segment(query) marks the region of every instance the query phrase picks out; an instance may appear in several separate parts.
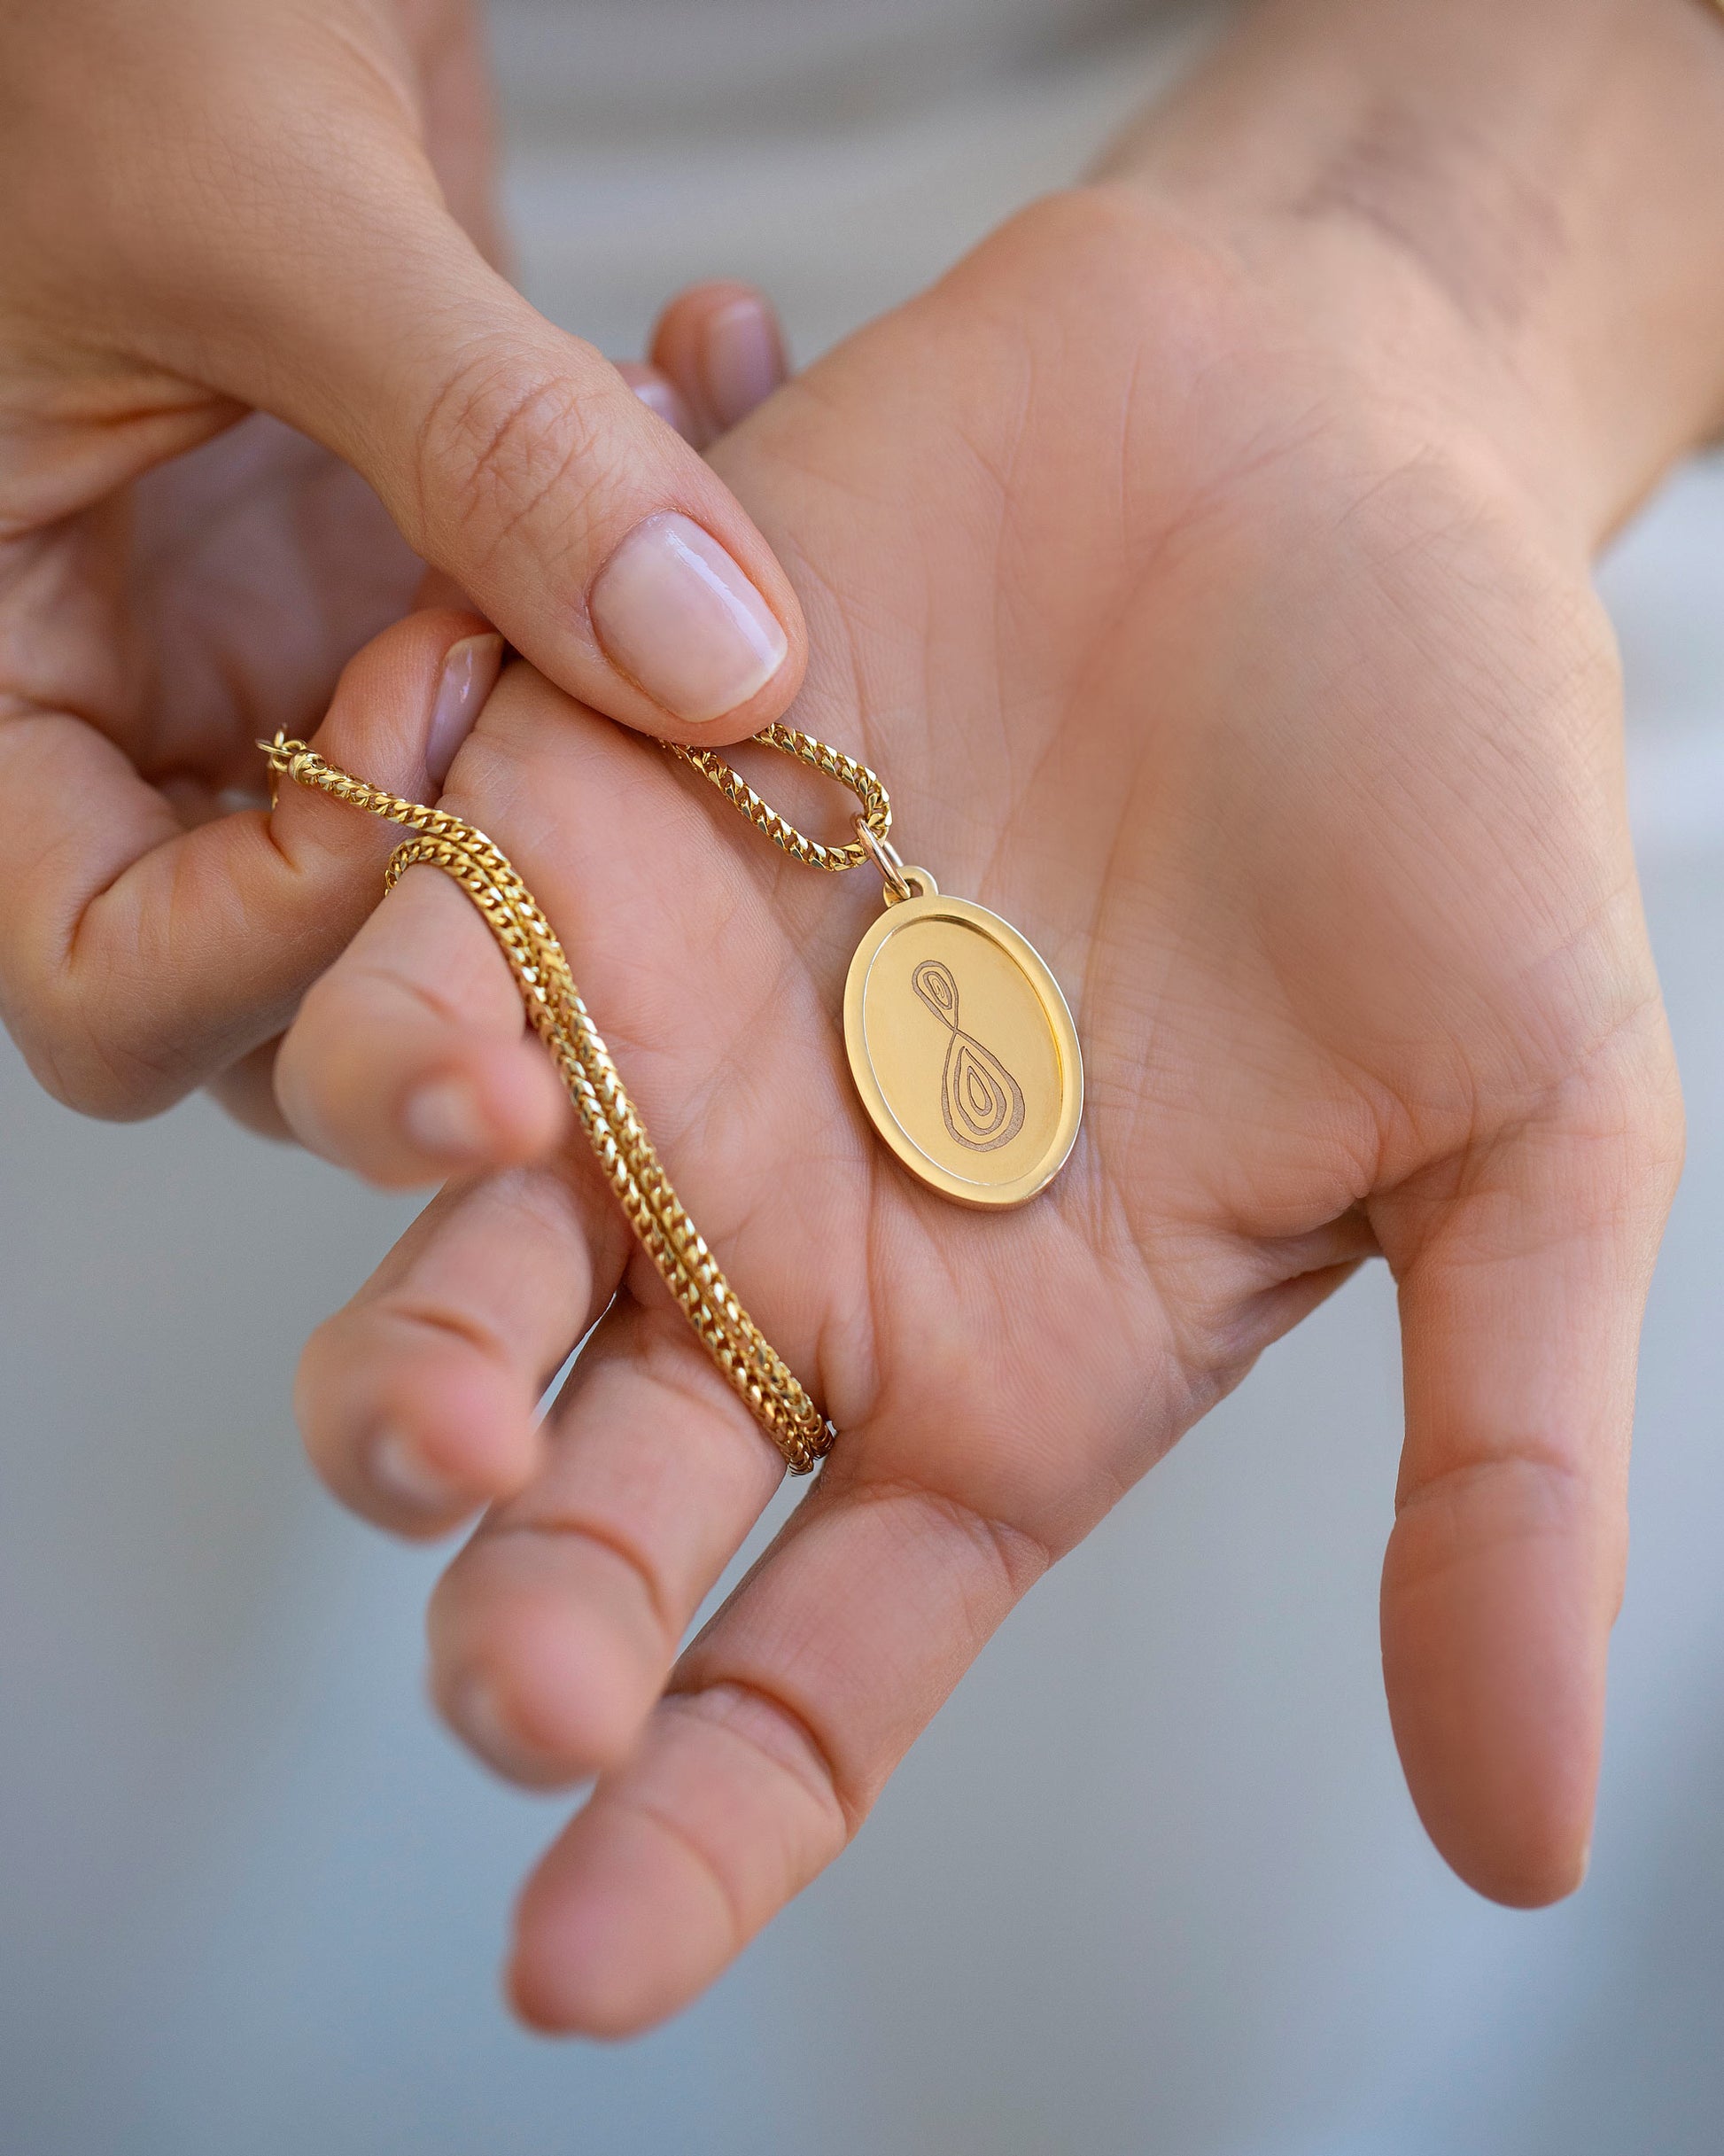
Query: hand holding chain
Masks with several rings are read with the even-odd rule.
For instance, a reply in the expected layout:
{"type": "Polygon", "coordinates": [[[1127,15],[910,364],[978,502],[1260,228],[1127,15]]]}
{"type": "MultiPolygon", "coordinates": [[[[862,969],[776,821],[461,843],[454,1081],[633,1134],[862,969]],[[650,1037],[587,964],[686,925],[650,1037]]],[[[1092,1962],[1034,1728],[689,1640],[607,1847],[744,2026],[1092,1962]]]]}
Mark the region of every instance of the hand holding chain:
{"type": "MultiPolygon", "coordinates": [[[[844,784],[861,804],[854,842],[830,847],[789,824],[719,755],[665,743],[791,858],[835,874],[871,860],[882,874],[888,913],[866,932],[852,962],[845,998],[845,1043],[860,1097],[876,1127],[902,1163],[927,1187],[972,1207],[1018,1205],[1044,1187],[1068,1156],[1082,1117],[1083,1074],[1076,1034],[1057,983],[1033,948],[998,916],[965,900],[943,898],[928,871],[905,866],[890,843],[891,800],[874,772],[798,729],[773,725],[754,738],[844,784]],[[962,1020],[967,1011],[991,1037],[985,1042],[962,1020]]],[[[272,772],[412,831],[388,862],[385,889],[417,863],[438,867],[469,895],[508,961],[530,1021],[552,1056],[594,1155],[640,1242],[712,1360],[797,1475],[810,1473],[829,1450],[836,1432],[742,1306],[680,1200],[581,998],[556,933],[508,857],[485,833],[454,815],[375,788],[280,732],[261,748],[272,772]]]]}

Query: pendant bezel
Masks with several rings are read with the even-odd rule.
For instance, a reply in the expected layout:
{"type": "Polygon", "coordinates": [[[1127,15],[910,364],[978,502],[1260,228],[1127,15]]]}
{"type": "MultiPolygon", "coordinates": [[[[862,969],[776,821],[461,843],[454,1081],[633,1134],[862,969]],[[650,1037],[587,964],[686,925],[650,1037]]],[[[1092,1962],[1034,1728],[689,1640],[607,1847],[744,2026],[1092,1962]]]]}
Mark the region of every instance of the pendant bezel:
{"type": "MultiPolygon", "coordinates": [[[[1004,1210],[1022,1206],[1044,1190],[1068,1160],[1082,1124],[1084,1089],[1082,1049],[1069,1008],[1052,969],[1033,946],[1006,921],[975,902],[928,890],[917,890],[916,895],[895,899],[866,931],[851,960],[844,995],[844,1032],[848,1059],[858,1094],[879,1134],[913,1179],[951,1202],[978,1210],[1004,1210]],[[988,938],[1014,964],[1036,997],[1054,1043],[1060,1069],[1061,1106],[1052,1133],[1031,1168],[1006,1182],[989,1184],[955,1174],[924,1151],[904,1127],[881,1086],[868,1050],[865,1020],[867,985],[875,959],[892,937],[920,922],[950,922],[988,938]]],[[[904,876],[932,884],[921,871],[908,868],[904,876]]]]}

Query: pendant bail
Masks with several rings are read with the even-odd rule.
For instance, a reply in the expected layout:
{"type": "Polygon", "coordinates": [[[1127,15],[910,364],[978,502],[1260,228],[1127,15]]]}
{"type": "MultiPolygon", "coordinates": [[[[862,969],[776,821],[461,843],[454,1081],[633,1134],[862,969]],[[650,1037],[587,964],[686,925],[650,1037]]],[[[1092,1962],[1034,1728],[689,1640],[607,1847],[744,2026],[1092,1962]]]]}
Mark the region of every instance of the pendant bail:
{"type": "Polygon", "coordinates": [[[915,897],[938,896],[938,887],[933,876],[924,868],[907,866],[889,839],[879,837],[862,817],[858,816],[853,820],[860,844],[883,877],[885,903],[889,907],[915,897]]]}

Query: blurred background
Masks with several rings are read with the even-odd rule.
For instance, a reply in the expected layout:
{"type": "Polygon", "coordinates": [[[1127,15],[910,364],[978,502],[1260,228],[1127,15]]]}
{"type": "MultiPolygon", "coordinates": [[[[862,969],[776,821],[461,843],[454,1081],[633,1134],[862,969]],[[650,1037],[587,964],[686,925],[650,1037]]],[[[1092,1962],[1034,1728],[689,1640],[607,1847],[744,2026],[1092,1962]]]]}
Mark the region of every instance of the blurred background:
{"type": "MultiPolygon", "coordinates": [[[[546,2045],[510,2025],[494,1990],[509,1897],[562,1808],[504,1792],[442,1738],[420,1698],[421,1611],[439,1559],[391,1548],[336,1511],[302,1466],[287,1402],[298,1345],[379,1257],[413,1209],[237,1132],[202,1101],[140,1130],[83,1125],[44,1099],[0,1043],[0,2151],[6,2156],[1716,2156],[1724,2137],[1724,1459],[1717,1286],[1724,1249],[1724,468],[1680,479],[1604,571],[1628,664],[1632,786],[1649,906],[1689,1098],[1692,1148],[1646,1329],[1630,1573],[1591,1882],[1571,1904],[1530,1918],[1476,1901],[1430,1852],[1402,1788],[1380,1691],[1375,1602],[1400,1431],[1394,1301],[1380,1271],[1363,1278],[1282,1346],[1020,1610],[894,1782],[859,1841],[705,2000],[665,2031],[624,2049],[546,2045]]],[[[1091,0],[516,0],[495,8],[522,277],[546,310],[625,356],[683,280],[720,272],[759,279],[780,301],[800,360],[915,288],[1017,203],[1069,176],[1202,28],[1091,0]]]]}

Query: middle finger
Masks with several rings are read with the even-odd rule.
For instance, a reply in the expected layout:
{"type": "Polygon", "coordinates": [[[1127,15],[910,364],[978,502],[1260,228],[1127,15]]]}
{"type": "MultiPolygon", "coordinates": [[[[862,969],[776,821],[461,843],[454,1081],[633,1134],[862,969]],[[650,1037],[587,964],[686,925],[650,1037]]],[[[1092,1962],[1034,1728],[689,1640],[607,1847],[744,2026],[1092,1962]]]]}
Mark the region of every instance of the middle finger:
{"type": "Polygon", "coordinates": [[[626,1757],[658,1698],[694,1614],[783,1480],[783,1461],[718,1372],[655,1279],[639,1303],[625,1289],[587,1343],[549,1420],[542,1464],[528,1487],[487,1518],[439,1584],[431,1608],[432,1687],[447,1720],[499,1772],[533,1786],[566,1786],[626,1757]]]}

